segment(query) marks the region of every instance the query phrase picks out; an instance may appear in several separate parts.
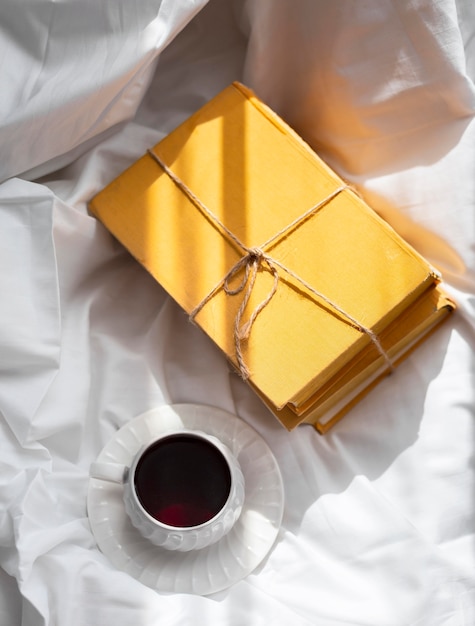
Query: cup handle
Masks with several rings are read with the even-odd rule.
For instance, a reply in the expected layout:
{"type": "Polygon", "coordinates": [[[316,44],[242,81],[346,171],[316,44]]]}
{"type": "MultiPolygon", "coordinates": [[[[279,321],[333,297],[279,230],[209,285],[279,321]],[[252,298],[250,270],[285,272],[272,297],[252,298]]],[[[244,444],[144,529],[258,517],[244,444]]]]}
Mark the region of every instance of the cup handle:
{"type": "Polygon", "coordinates": [[[90,477],[116,483],[123,484],[126,480],[129,468],[122,464],[110,462],[93,462],[90,467],[90,477]]]}

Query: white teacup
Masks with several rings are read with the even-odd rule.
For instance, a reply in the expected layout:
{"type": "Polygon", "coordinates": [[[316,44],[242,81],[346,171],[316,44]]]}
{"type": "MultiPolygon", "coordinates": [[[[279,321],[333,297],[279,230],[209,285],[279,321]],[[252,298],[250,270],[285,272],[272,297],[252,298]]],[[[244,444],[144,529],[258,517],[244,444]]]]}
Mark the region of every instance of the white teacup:
{"type": "Polygon", "coordinates": [[[116,463],[96,462],[91,465],[90,475],[94,478],[123,484],[125,509],[133,524],[143,536],[156,545],[170,550],[187,551],[206,547],[221,539],[232,527],[240,515],[244,499],[244,479],[238,462],[227,446],[215,437],[200,431],[185,429],[162,435],[141,448],[132,461],[130,467],[116,463]]]}

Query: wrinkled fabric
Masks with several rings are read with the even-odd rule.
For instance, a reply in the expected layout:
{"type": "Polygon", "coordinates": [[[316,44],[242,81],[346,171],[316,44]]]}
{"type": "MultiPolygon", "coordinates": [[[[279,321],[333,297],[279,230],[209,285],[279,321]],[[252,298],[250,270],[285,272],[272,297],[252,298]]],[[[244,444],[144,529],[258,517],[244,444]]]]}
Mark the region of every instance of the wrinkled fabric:
{"type": "Polygon", "coordinates": [[[139,2],[109,1],[97,3],[93,0],[68,1],[6,0],[0,8],[0,68],[3,88],[0,106],[2,156],[0,170],[0,180],[34,169],[36,175],[55,168],[85,150],[89,142],[119,124],[132,118],[146,90],[159,54],[199,9],[206,4],[206,0],[183,0],[178,3],[171,0],[143,0],[139,2]]]}
{"type": "Polygon", "coordinates": [[[221,0],[7,1],[0,6],[0,337],[0,623],[10,626],[85,626],[91,624],[192,624],[330,626],[465,626],[475,623],[475,245],[475,9],[471,0],[372,0],[331,3],[320,0],[221,0]],[[287,433],[250,390],[229,368],[223,355],[87,210],[89,198],[232,80],[242,80],[280,114],[412,244],[443,273],[444,286],[459,304],[456,313],[324,437],[305,425],[287,433]],[[226,590],[207,597],[156,592],[115,568],[98,549],[86,513],[89,465],[119,428],[146,410],[171,403],[210,404],[232,412],[257,430],[273,451],[283,476],[285,503],[282,526],[274,546],[255,571],[226,590]]]}

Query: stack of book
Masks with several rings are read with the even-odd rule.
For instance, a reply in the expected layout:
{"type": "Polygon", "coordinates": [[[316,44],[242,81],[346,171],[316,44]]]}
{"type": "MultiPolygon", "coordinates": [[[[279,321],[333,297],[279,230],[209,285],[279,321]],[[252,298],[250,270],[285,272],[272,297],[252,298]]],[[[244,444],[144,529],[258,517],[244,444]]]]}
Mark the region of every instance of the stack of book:
{"type": "Polygon", "coordinates": [[[440,275],[349,187],[287,124],[243,85],[235,83],[223,90],[132,165],[91,200],[89,208],[231,360],[235,368],[289,431],[305,421],[324,433],[443,320],[455,305],[440,288],[440,275]]]}

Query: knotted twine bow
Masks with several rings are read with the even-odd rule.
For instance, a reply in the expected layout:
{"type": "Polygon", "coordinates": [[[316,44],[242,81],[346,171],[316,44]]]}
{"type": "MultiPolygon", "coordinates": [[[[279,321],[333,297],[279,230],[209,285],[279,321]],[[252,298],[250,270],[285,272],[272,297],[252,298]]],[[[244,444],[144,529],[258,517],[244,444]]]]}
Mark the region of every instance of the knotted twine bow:
{"type": "Polygon", "coordinates": [[[253,325],[258,315],[269,303],[277,291],[279,279],[278,268],[296,280],[317,298],[321,299],[344,318],[349,325],[368,336],[386,362],[390,371],[393,369],[392,361],[382,346],[378,336],[370,329],[361,324],[353,317],[291,270],[264,251],[280,237],[288,234],[301,225],[345,189],[350,189],[348,184],[337,188],[331,193],[258,247],[248,247],[240,241],[194,193],[162,160],[154,151],[149,149],[148,153],[185,195],[242,250],[243,255],[219,282],[189,314],[189,319],[193,322],[196,316],[221,288],[231,296],[244,292],[243,298],[234,320],[234,336],[235,354],[241,376],[245,381],[251,375],[242,353],[242,343],[248,339],[253,325]],[[248,303],[259,271],[266,265],[273,278],[273,285],[264,300],[254,308],[247,322],[243,322],[244,313],[248,303]],[[244,274],[242,281],[234,288],[230,287],[232,280],[243,268],[244,274]]]}

